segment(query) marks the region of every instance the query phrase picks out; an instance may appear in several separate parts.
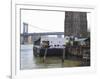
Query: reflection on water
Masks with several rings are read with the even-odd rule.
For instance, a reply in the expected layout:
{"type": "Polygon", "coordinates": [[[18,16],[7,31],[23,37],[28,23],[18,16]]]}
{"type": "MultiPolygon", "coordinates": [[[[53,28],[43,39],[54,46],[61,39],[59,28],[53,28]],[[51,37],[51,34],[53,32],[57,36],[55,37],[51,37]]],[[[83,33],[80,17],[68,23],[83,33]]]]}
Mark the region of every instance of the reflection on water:
{"type": "Polygon", "coordinates": [[[24,69],[33,69],[48,68],[55,68],[68,67],[72,67],[79,66],[81,62],[82,61],[76,60],[65,60],[63,64],[61,58],[57,57],[47,57],[45,63],[43,63],[43,57],[34,57],[33,52],[33,45],[21,45],[21,65],[20,63],[22,71],[24,69]]]}

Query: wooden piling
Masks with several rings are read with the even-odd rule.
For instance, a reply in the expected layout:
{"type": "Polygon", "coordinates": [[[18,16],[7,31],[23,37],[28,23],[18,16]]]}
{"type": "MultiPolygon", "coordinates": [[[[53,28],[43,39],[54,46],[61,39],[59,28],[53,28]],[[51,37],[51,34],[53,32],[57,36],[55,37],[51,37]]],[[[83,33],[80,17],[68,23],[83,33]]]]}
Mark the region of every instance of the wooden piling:
{"type": "Polygon", "coordinates": [[[48,48],[46,48],[45,51],[43,59],[43,62],[45,62],[47,53],[48,48]]]}
{"type": "Polygon", "coordinates": [[[63,48],[63,52],[62,61],[62,65],[63,65],[65,57],[65,48],[63,48]]]}

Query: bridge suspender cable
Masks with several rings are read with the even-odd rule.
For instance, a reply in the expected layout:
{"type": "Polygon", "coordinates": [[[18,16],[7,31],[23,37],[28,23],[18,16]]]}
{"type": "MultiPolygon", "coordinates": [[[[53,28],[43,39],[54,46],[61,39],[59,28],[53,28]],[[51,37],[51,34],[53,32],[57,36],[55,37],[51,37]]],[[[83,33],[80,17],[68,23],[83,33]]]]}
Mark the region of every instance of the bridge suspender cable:
{"type": "Polygon", "coordinates": [[[30,24],[28,24],[29,26],[40,30],[47,31],[53,31],[55,30],[44,29],[46,28],[41,28],[37,26],[30,24]]]}

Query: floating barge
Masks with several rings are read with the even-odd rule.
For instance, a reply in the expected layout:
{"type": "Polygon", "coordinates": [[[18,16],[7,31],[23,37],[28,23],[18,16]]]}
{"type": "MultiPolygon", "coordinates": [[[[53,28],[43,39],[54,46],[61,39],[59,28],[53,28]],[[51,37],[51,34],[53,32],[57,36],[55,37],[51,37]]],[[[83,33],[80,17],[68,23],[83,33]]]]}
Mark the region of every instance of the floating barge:
{"type": "MultiPolygon", "coordinates": [[[[63,54],[64,48],[42,48],[38,46],[34,46],[33,49],[34,56],[44,56],[45,54],[45,50],[47,52],[46,55],[47,56],[62,56],[63,54]]],[[[64,55],[67,56],[67,53],[64,55]]]]}
{"type": "Polygon", "coordinates": [[[33,52],[34,56],[45,56],[43,55],[50,56],[62,56],[63,54],[64,49],[65,49],[63,45],[64,45],[64,38],[48,37],[41,37],[43,38],[39,39],[36,41],[35,42],[33,46],[33,52]]]}
{"type": "Polygon", "coordinates": [[[40,57],[47,56],[56,56],[63,57],[67,58],[67,56],[72,56],[70,57],[74,56],[79,57],[85,59],[89,59],[90,61],[90,45],[89,44],[83,45],[68,45],[64,46],[64,44],[60,38],[60,42],[59,40],[55,40],[57,43],[54,45],[53,46],[54,42],[51,40],[53,39],[49,39],[44,41],[44,38],[42,41],[42,44],[40,44],[40,40],[36,41],[34,45],[33,46],[33,53],[35,57],[40,56],[40,57]],[[53,43],[52,45],[52,41],[53,43]]]}

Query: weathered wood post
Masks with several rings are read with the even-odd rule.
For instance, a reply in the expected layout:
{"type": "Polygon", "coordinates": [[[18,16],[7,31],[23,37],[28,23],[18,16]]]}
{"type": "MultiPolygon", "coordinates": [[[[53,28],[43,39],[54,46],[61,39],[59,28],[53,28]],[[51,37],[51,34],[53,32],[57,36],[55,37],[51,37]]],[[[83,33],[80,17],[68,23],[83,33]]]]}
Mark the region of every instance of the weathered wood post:
{"type": "Polygon", "coordinates": [[[65,46],[63,49],[62,61],[62,66],[64,66],[64,62],[65,56],[65,46]]]}
{"type": "Polygon", "coordinates": [[[43,62],[45,62],[47,53],[48,48],[45,48],[45,54],[44,52],[43,62]]]}

